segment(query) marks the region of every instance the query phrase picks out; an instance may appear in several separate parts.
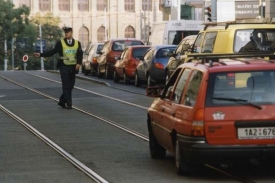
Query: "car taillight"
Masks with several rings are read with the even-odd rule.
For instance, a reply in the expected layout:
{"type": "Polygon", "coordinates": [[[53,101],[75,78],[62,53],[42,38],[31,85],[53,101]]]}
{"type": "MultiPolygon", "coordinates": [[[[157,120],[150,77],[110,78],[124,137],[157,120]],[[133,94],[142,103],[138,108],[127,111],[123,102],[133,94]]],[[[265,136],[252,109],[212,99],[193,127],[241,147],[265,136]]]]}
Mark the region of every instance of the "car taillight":
{"type": "Polygon", "coordinates": [[[198,109],[200,110],[197,110],[194,116],[194,121],[193,119],[191,130],[192,130],[191,132],[192,136],[204,136],[204,110],[202,109],[198,109]]]}
{"type": "Polygon", "coordinates": [[[164,67],[161,63],[156,62],[155,64],[154,62],[154,66],[159,69],[162,69],[163,71],[164,67]]]}
{"type": "Polygon", "coordinates": [[[94,57],[93,59],[93,63],[97,63],[97,58],[94,57]]]}

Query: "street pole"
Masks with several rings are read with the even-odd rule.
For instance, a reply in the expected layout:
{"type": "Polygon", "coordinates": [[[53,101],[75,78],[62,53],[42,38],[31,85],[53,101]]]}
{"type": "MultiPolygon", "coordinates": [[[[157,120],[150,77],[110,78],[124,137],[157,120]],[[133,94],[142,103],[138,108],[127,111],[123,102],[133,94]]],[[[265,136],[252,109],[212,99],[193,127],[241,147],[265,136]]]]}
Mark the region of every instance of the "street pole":
{"type": "MultiPolygon", "coordinates": [[[[41,23],[39,26],[40,41],[40,53],[43,53],[42,38],[42,32],[41,23]]],[[[41,70],[44,71],[44,66],[43,57],[40,57],[41,65],[41,70]]]]}
{"type": "Polygon", "coordinates": [[[7,40],[5,37],[4,46],[4,52],[5,56],[4,61],[4,71],[7,71],[7,40]]]}
{"type": "Polygon", "coordinates": [[[12,40],[11,45],[12,43],[11,47],[12,57],[12,70],[14,70],[14,38],[12,34],[12,40]]]}
{"type": "MultiPolygon", "coordinates": [[[[13,27],[11,27],[12,36],[12,40],[11,45],[12,43],[11,47],[12,59],[12,70],[14,70],[14,40],[13,31],[13,27]]],[[[12,13],[12,6],[11,8],[11,15],[12,13]]],[[[11,2],[13,5],[13,0],[11,2]]],[[[11,26],[13,26],[12,23],[11,26]]]]}

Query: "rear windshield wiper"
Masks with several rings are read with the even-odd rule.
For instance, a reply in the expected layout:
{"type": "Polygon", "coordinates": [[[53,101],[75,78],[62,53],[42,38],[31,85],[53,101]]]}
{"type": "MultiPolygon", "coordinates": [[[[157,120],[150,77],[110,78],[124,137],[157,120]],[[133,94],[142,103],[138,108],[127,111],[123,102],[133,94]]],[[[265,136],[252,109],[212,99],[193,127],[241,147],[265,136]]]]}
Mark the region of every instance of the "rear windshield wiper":
{"type": "Polygon", "coordinates": [[[211,99],[221,100],[228,101],[232,101],[240,104],[252,106],[259,109],[262,109],[262,107],[258,105],[251,103],[246,100],[242,99],[230,98],[218,97],[214,97],[211,99]]]}

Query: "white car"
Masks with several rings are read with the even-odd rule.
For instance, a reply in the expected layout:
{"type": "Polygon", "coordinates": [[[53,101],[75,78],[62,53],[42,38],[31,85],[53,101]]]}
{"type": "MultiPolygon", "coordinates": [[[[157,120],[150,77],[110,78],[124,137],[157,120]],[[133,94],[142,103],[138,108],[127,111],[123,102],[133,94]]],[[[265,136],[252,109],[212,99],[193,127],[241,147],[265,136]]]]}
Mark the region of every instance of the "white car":
{"type": "Polygon", "coordinates": [[[99,52],[102,48],[103,47],[103,43],[95,43],[89,42],[86,48],[86,49],[83,54],[82,69],[82,73],[84,73],[86,75],[90,74],[93,75],[91,76],[96,75],[97,71],[98,63],[97,64],[98,50],[99,52]]]}

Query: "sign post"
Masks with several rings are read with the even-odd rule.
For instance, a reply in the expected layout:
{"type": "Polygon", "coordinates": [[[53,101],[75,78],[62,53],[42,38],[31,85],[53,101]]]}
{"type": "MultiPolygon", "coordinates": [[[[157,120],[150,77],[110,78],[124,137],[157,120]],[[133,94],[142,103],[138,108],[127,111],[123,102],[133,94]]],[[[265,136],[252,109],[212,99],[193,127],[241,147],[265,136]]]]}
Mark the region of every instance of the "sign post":
{"type": "Polygon", "coordinates": [[[27,62],[29,57],[27,56],[29,55],[24,55],[22,58],[22,59],[24,63],[23,62],[24,67],[24,71],[26,71],[27,62]]]}

